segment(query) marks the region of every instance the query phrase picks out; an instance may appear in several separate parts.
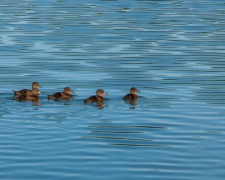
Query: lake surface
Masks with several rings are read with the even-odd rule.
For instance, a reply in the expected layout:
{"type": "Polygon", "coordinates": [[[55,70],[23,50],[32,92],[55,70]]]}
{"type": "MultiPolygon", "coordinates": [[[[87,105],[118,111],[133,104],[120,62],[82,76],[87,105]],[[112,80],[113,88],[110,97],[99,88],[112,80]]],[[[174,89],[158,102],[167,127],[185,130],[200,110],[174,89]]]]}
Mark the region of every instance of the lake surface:
{"type": "Polygon", "coordinates": [[[38,0],[9,1],[1,0],[0,5],[0,140],[0,180],[37,179],[49,180],[68,179],[168,179],[175,180],[196,179],[206,180],[225,179],[225,50],[225,2],[221,0],[214,1],[210,0],[151,0],[147,1],[137,0],[126,1],[54,0],[38,0]],[[19,102],[14,100],[12,90],[18,90],[24,88],[30,88],[33,81],[38,81],[42,86],[39,102],[19,102]],[[57,101],[47,100],[47,95],[60,91],[68,86],[75,91],[73,99],[68,101],[57,101]],[[83,99],[93,95],[98,88],[104,89],[109,95],[103,104],[84,104],[83,99]],[[121,99],[134,86],[140,90],[140,98],[134,103],[125,102],[121,99]]]}

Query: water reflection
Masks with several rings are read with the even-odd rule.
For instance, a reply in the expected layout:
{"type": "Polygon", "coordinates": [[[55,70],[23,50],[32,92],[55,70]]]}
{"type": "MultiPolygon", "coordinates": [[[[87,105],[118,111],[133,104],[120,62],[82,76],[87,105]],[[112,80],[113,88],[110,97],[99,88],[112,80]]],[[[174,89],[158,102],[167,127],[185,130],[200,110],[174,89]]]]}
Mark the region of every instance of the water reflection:
{"type": "Polygon", "coordinates": [[[156,130],[160,130],[165,129],[164,127],[154,126],[128,126],[124,125],[124,126],[112,124],[113,125],[102,125],[87,126],[91,129],[90,132],[94,135],[86,136],[86,138],[91,138],[104,140],[107,144],[111,145],[124,146],[140,146],[144,147],[155,146],[165,146],[163,145],[158,143],[143,134],[147,132],[145,131],[156,130]],[[137,136],[139,137],[141,138],[137,138],[137,136]]]}
{"type": "Polygon", "coordinates": [[[15,101],[22,103],[28,102],[32,103],[32,106],[41,106],[41,101],[39,99],[35,100],[25,100],[27,99],[20,100],[15,98],[17,97],[14,97],[13,100],[17,100],[15,101]]]}
{"type": "Polygon", "coordinates": [[[104,103],[106,102],[92,102],[90,103],[84,103],[84,105],[89,106],[96,107],[98,109],[103,109],[108,106],[104,103]]]}
{"type": "Polygon", "coordinates": [[[130,104],[134,106],[136,106],[138,102],[138,100],[136,99],[132,99],[128,100],[124,100],[124,101],[126,104],[130,104]]]}
{"type": "Polygon", "coordinates": [[[98,102],[97,101],[96,106],[98,109],[102,109],[106,107],[105,103],[103,102],[98,102]]]}
{"type": "Polygon", "coordinates": [[[223,84],[224,81],[218,80],[221,78],[219,77],[213,77],[213,78],[210,83],[202,83],[200,88],[194,92],[195,94],[195,96],[193,98],[194,101],[199,101],[204,102],[208,104],[220,105],[224,105],[225,103],[225,93],[224,89],[223,84]]]}
{"type": "MultiPolygon", "coordinates": [[[[68,97],[64,99],[57,98],[53,99],[51,99],[48,97],[47,99],[50,101],[55,101],[55,102],[59,101],[63,101],[68,102],[72,100],[74,98],[72,97],[68,97]]],[[[48,94],[48,96],[49,96],[49,95],[48,94]]]]}
{"type": "Polygon", "coordinates": [[[32,101],[32,105],[35,106],[41,106],[40,101],[41,100],[34,100],[36,101],[32,101]]]}

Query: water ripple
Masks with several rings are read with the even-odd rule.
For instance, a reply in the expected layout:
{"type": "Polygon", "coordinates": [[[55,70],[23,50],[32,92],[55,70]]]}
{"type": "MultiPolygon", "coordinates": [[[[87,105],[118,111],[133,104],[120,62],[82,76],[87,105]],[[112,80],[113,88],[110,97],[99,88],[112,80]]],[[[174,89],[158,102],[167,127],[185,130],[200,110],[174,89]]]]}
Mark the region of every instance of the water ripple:
{"type": "Polygon", "coordinates": [[[225,86],[224,39],[224,1],[175,1],[145,1],[139,0],[126,2],[116,1],[107,1],[85,2],[68,0],[38,1],[0,1],[1,12],[0,59],[0,165],[0,179],[123,179],[224,179],[224,122],[225,86]],[[13,100],[12,90],[18,90],[24,88],[30,88],[33,81],[38,81],[42,86],[40,98],[37,102],[20,102],[13,100]],[[53,101],[47,99],[47,95],[60,91],[67,86],[75,91],[75,96],[69,101],[53,101]],[[109,94],[104,103],[95,103],[85,104],[82,100],[94,94],[99,87],[103,89],[109,94]],[[133,85],[141,91],[139,100],[124,103],[122,98],[133,85]]]}

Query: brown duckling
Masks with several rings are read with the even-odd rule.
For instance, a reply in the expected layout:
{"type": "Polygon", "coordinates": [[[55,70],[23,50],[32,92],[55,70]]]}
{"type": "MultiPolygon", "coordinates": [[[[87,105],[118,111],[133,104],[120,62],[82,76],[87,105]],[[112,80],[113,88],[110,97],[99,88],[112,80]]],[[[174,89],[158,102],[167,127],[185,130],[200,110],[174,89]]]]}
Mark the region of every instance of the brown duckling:
{"type": "Polygon", "coordinates": [[[96,95],[94,95],[86,99],[84,99],[85,104],[86,103],[93,102],[103,102],[104,100],[105,99],[101,96],[105,95],[109,95],[105,92],[103,91],[105,90],[99,89],[96,91],[96,95]]]}
{"type": "Polygon", "coordinates": [[[51,95],[48,95],[48,99],[51,99],[60,100],[58,99],[67,100],[69,99],[73,96],[70,94],[75,92],[73,91],[68,87],[65,87],[63,91],[64,92],[57,92],[51,95]]]}
{"type": "Polygon", "coordinates": [[[138,98],[138,95],[135,94],[141,91],[139,91],[134,87],[133,86],[130,90],[130,94],[125,95],[123,98],[125,100],[133,100],[138,98]]]}
{"type": "Polygon", "coordinates": [[[15,100],[21,101],[24,100],[28,100],[33,101],[38,100],[39,97],[37,96],[42,93],[38,90],[40,89],[34,88],[33,90],[29,91],[28,91],[26,95],[20,95],[16,97],[15,96],[15,100]]]}
{"type": "Polygon", "coordinates": [[[26,89],[24,89],[17,91],[13,90],[15,96],[16,95],[26,95],[28,92],[28,94],[32,92],[31,91],[36,88],[42,88],[40,84],[37,82],[33,82],[32,85],[32,90],[26,89]]]}

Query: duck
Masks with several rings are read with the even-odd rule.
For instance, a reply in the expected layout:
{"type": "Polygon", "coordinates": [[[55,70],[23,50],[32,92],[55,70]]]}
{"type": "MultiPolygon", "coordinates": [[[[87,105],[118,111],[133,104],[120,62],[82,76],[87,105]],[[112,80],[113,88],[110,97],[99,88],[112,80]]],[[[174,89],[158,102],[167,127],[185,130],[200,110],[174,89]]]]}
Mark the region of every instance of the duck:
{"type": "Polygon", "coordinates": [[[31,101],[35,101],[39,99],[38,95],[42,93],[38,90],[40,89],[35,88],[32,90],[27,92],[27,94],[23,95],[16,96],[14,99],[20,101],[26,100],[31,101]]]}
{"type": "Polygon", "coordinates": [[[141,91],[138,90],[134,87],[133,86],[130,90],[130,94],[126,94],[123,98],[125,100],[131,100],[138,99],[139,96],[135,94],[141,91]]]}
{"type": "Polygon", "coordinates": [[[21,95],[25,95],[31,93],[31,91],[36,88],[42,88],[42,86],[37,82],[33,82],[32,85],[32,90],[26,89],[24,89],[17,91],[13,90],[15,96],[21,95]]]}
{"type": "Polygon", "coordinates": [[[69,99],[73,96],[70,94],[75,92],[73,91],[68,87],[65,87],[63,91],[64,92],[57,92],[51,95],[48,95],[48,99],[51,99],[60,100],[58,99],[67,100],[69,99]]]}
{"type": "Polygon", "coordinates": [[[96,95],[91,96],[88,98],[84,99],[85,104],[86,103],[95,102],[103,102],[104,100],[105,99],[101,96],[105,95],[109,95],[105,92],[104,91],[103,89],[99,89],[96,91],[96,95]]]}

